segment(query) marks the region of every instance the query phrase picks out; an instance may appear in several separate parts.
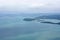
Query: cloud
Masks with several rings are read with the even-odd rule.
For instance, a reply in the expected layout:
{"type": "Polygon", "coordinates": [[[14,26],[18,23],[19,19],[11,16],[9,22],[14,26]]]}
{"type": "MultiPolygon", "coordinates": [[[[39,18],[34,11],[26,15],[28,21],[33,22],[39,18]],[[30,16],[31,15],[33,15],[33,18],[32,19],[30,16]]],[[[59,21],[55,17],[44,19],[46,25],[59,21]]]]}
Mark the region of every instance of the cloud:
{"type": "Polygon", "coordinates": [[[35,11],[38,12],[50,12],[48,11],[53,12],[55,11],[53,10],[57,11],[56,10],[60,11],[60,0],[0,0],[0,11],[20,11],[24,12],[22,11],[27,12],[28,11],[33,12],[35,11]],[[31,10],[32,10],[33,11],[31,11],[31,10]]]}

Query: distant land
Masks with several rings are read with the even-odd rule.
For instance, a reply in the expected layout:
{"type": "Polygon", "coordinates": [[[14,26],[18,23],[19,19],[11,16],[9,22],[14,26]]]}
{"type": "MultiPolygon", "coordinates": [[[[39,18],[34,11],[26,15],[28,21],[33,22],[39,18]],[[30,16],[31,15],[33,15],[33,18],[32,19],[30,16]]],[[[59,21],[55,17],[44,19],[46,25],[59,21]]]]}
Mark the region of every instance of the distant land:
{"type": "Polygon", "coordinates": [[[25,18],[23,20],[25,20],[25,21],[29,19],[30,21],[34,19],[34,20],[38,20],[38,19],[57,19],[57,20],[60,20],[60,14],[50,14],[50,15],[47,15],[45,14],[45,15],[41,15],[33,18],[25,18]],[[30,20],[30,19],[32,19],[30,20]],[[26,20],[25,19],[26,19],[26,20]]]}
{"type": "Polygon", "coordinates": [[[38,19],[56,19],[60,20],[60,14],[57,14],[53,15],[45,15],[37,17],[35,18],[38,19]]]}
{"type": "Polygon", "coordinates": [[[36,19],[32,18],[25,18],[22,20],[27,21],[34,21],[36,19]]]}
{"type": "Polygon", "coordinates": [[[45,21],[44,19],[52,19],[60,20],[60,14],[52,14],[50,15],[44,15],[32,18],[25,18],[22,20],[27,21],[32,21],[36,20],[40,22],[41,23],[43,23],[54,24],[60,25],[60,22],[56,23],[55,22],[45,21]],[[44,20],[40,20],[41,19],[43,19],[44,20]]]}
{"type": "Polygon", "coordinates": [[[42,23],[53,24],[55,24],[60,25],[60,22],[56,23],[52,22],[47,22],[49,21],[45,22],[40,22],[42,23]]]}
{"type": "MultiPolygon", "coordinates": [[[[32,14],[34,13],[30,14],[20,13],[22,14],[0,14],[0,17],[4,17],[8,16],[9,17],[19,16],[23,16],[27,18],[27,17],[31,19],[30,17],[31,17],[36,20],[37,19],[55,19],[60,20],[60,13],[40,13],[32,14]]],[[[24,19],[25,19],[25,18],[24,17],[24,19]]]]}

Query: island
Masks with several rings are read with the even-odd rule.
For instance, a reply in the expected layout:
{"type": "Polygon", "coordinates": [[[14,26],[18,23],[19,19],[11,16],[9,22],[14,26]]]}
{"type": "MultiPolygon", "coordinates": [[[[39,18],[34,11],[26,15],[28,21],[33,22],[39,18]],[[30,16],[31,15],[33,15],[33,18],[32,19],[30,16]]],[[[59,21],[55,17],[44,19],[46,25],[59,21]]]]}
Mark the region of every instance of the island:
{"type": "Polygon", "coordinates": [[[32,18],[25,18],[22,20],[27,21],[34,21],[36,19],[32,18]]]}
{"type": "Polygon", "coordinates": [[[40,22],[43,23],[54,24],[60,25],[60,22],[56,23],[52,22],[47,22],[49,21],[45,22],[40,22]]]}

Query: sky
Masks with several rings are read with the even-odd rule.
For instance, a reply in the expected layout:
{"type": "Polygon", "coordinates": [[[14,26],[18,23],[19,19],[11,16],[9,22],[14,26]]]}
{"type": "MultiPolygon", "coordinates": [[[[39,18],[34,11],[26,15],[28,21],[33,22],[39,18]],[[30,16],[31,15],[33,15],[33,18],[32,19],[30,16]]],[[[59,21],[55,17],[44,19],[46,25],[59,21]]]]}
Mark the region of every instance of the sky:
{"type": "Polygon", "coordinates": [[[10,11],[16,12],[27,13],[51,13],[49,12],[54,13],[60,13],[60,0],[0,0],[0,12],[3,11],[5,12],[10,11]]]}

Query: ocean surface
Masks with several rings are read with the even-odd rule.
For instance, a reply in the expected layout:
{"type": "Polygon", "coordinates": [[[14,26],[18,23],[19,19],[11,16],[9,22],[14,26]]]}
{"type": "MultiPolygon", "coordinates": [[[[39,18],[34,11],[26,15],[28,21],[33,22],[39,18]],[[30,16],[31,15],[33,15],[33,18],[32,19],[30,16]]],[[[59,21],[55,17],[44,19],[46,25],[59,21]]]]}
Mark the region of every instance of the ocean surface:
{"type": "MultiPolygon", "coordinates": [[[[7,16],[6,14],[5,16],[3,15],[4,16],[0,15],[0,40],[60,40],[60,25],[55,24],[41,23],[38,21],[26,21],[22,20],[26,17],[28,16],[20,16],[14,15],[16,16],[10,15],[7,16]]],[[[58,20],[54,20],[56,19],[52,20],[53,22],[57,22],[58,20]]],[[[30,15],[30,17],[31,17],[31,16],[30,15]]],[[[49,21],[49,20],[48,19],[48,21],[49,21]]],[[[60,21],[60,20],[59,20],[59,21],[60,21]]]]}

